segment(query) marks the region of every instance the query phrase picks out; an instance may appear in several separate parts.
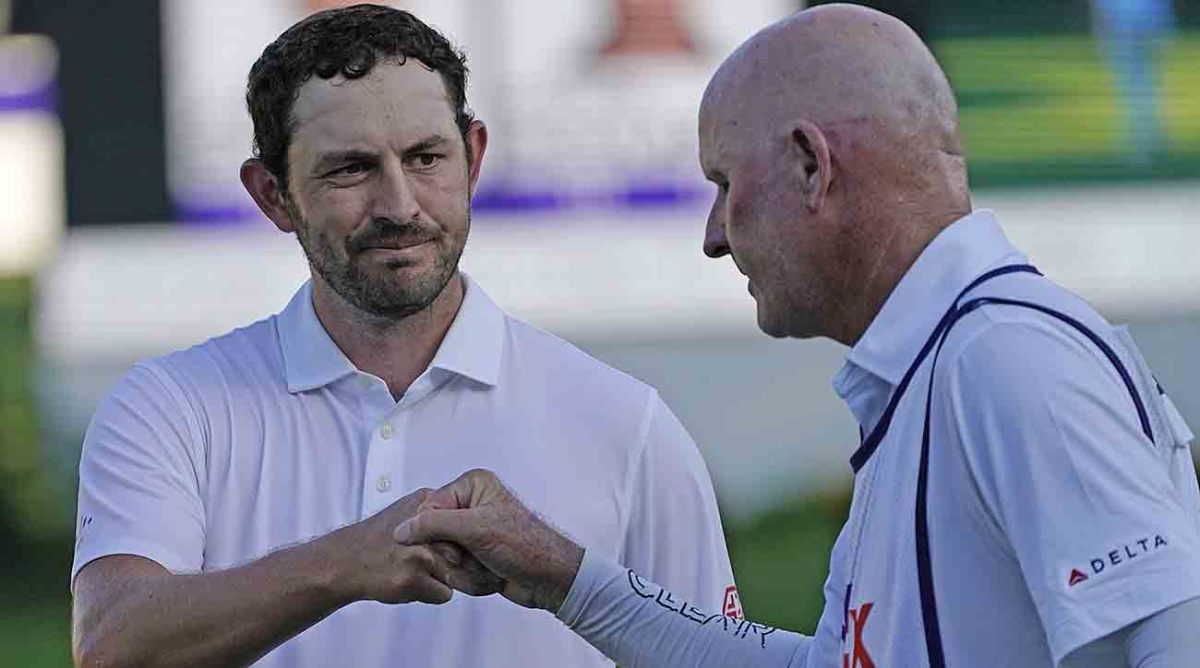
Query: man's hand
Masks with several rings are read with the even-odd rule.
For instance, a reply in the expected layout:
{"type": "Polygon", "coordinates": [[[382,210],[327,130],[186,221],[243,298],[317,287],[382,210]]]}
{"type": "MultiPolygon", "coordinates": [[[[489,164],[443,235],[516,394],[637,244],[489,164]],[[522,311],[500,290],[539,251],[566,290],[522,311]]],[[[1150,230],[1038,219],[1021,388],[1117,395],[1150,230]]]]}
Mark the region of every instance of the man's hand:
{"type": "MultiPolygon", "coordinates": [[[[394,540],[401,546],[415,546],[442,541],[460,545],[484,568],[502,581],[499,588],[479,588],[481,594],[497,590],[510,600],[522,606],[557,611],[570,589],[583,557],[583,549],[559,533],[521,504],[493,473],[478,468],[468,472],[453,482],[428,496],[420,513],[396,527],[394,540]]],[[[447,582],[467,593],[478,585],[480,574],[460,567],[447,570],[447,582]]]]}
{"type": "Polygon", "coordinates": [[[250,665],[268,652],[344,606],[362,599],[395,604],[413,601],[442,604],[452,597],[451,581],[461,589],[485,593],[499,591],[503,583],[458,548],[447,544],[403,546],[393,540],[395,526],[413,517],[432,492],[421,489],[370,517],[314,540],[276,551],[256,561],[225,570],[191,574],[174,574],[147,558],[120,554],[98,558],[82,568],[74,583],[73,650],[77,665],[231,666],[250,665]]]}
{"type": "Polygon", "coordinates": [[[447,544],[421,545],[400,545],[392,537],[397,526],[415,516],[421,506],[432,494],[432,490],[420,489],[364,520],[336,531],[320,541],[329,558],[340,564],[338,589],[343,592],[347,601],[372,600],[390,604],[413,602],[444,603],[451,599],[453,590],[449,582],[449,569],[469,570],[471,559],[463,569],[464,556],[458,548],[447,544]]]}

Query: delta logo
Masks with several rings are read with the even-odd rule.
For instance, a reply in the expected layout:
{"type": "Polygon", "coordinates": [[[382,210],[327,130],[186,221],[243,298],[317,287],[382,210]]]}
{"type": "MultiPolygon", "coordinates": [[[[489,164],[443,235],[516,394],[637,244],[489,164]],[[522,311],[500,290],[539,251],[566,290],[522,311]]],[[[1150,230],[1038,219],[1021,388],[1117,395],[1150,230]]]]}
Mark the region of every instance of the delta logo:
{"type": "Polygon", "coordinates": [[[1158,534],[1123,545],[1089,561],[1088,568],[1090,575],[1080,568],[1072,568],[1068,576],[1068,587],[1074,587],[1102,573],[1107,569],[1111,569],[1130,562],[1142,556],[1156,551],[1168,545],[1166,538],[1158,534]]]}

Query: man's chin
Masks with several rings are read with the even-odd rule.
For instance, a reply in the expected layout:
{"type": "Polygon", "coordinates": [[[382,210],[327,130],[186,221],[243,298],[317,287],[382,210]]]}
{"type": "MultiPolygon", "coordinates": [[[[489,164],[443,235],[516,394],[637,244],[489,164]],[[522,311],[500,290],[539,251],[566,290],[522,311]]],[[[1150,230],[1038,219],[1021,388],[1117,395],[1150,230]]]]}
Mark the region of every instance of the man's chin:
{"type": "Polygon", "coordinates": [[[394,318],[407,316],[425,309],[435,302],[453,279],[454,273],[444,279],[440,272],[428,267],[416,266],[399,267],[365,273],[362,277],[363,282],[369,285],[362,293],[365,298],[363,306],[371,306],[367,309],[377,315],[394,318]]]}
{"type": "Polygon", "coordinates": [[[369,251],[356,258],[354,272],[361,280],[393,289],[415,284],[435,281],[437,272],[437,258],[425,253],[410,253],[408,248],[400,251],[385,250],[377,251],[369,251]]]}
{"type": "Polygon", "coordinates": [[[760,330],[765,334],[773,338],[786,338],[789,334],[778,319],[773,319],[761,302],[759,302],[757,308],[757,323],[760,330]]]}
{"type": "Polygon", "coordinates": [[[757,313],[757,323],[760,330],[765,334],[773,338],[781,339],[786,338],[808,339],[823,336],[813,331],[813,327],[803,326],[806,322],[797,319],[794,313],[773,313],[767,310],[759,301],[757,313]]]}

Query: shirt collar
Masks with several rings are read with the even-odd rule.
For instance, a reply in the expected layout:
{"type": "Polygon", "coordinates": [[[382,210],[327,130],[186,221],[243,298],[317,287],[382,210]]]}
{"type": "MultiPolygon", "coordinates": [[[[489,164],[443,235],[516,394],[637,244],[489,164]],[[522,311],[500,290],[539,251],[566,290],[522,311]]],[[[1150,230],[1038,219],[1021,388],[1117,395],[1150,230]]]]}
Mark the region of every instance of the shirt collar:
{"type": "MultiPolygon", "coordinates": [[[[505,314],[466,273],[459,272],[463,279],[464,297],[458,312],[429,367],[470,378],[487,386],[495,386],[498,382],[505,332],[505,314]]],[[[279,338],[289,392],[296,393],[323,387],[358,371],[331,338],[317,317],[312,301],[312,280],[305,282],[277,318],[279,338]]]]}
{"type": "Polygon", "coordinates": [[[498,384],[506,330],[506,316],[498,305],[465,272],[460,272],[463,281],[464,299],[459,311],[430,366],[470,378],[489,387],[498,384]]]}
{"type": "Polygon", "coordinates": [[[834,378],[834,387],[844,399],[858,383],[852,367],[858,367],[894,386],[898,384],[940,319],[965,287],[987,270],[1003,263],[1026,261],[1007,239],[991,210],[976,210],[956,221],[937,235],[903,276],[861,338],[848,354],[846,363],[834,378]]]}

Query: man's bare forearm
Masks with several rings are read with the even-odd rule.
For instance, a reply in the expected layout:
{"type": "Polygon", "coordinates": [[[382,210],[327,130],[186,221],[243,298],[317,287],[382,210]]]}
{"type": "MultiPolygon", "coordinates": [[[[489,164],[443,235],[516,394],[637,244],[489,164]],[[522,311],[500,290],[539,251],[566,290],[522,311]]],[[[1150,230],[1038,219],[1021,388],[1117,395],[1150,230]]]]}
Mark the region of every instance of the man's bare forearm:
{"type": "MultiPolygon", "coordinates": [[[[392,538],[395,526],[412,516],[429,491],[420,489],[373,516],[305,544],[284,549],[240,567],[205,574],[173,575],[149,559],[120,555],[100,558],[84,567],[75,580],[74,649],[76,664],[84,666],[245,666],[352,601],[371,600],[391,604],[411,602],[445,603],[453,593],[445,583],[445,562],[428,546],[398,546],[392,538]]],[[[454,563],[465,563],[455,549],[454,563]]]]}
{"type": "Polygon", "coordinates": [[[104,590],[94,596],[78,589],[75,628],[77,665],[86,666],[146,666],[247,665],[358,597],[328,543],[343,539],[336,533],[320,539],[273,553],[259,560],[232,569],[210,573],[174,575],[149,562],[135,557],[104,558],[88,566],[102,569],[77,587],[104,590]],[[138,568],[157,568],[160,574],[129,577],[130,559],[143,563],[138,568]]]}

